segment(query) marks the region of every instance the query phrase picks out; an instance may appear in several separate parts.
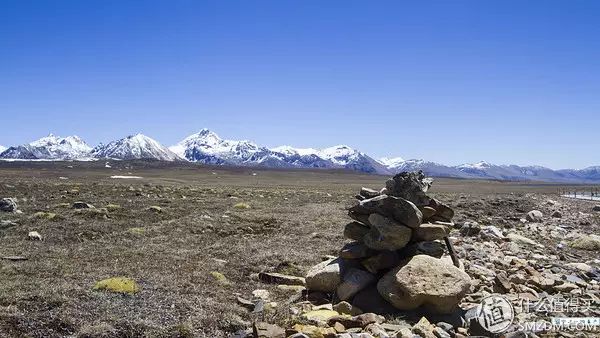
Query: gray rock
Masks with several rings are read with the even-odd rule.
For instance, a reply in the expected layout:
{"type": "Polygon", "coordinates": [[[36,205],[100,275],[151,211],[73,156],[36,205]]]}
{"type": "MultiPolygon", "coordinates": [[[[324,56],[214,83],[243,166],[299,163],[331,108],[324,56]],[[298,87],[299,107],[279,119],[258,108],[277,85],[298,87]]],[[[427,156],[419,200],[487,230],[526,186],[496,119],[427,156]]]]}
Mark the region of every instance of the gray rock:
{"type": "Polygon", "coordinates": [[[9,220],[0,220],[0,230],[2,229],[6,229],[11,227],[16,226],[19,224],[9,220]]]}
{"type": "Polygon", "coordinates": [[[380,195],[380,191],[378,191],[373,189],[362,187],[360,193],[358,193],[366,199],[372,198],[380,195]]]}
{"type": "Polygon", "coordinates": [[[411,228],[415,228],[422,223],[422,212],[411,202],[402,198],[385,195],[381,195],[374,198],[368,199],[361,201],[356,205],[350,208],[350,212],[354,212],[360,214],[369,214],[377,213],[387,217],[389,217],[411,228]]]}
{"type": "Polygon", "coordinates": [[[4,198],[0,199],[0,211],[7,212],[15,212],[18,208],[18,206],[15,198],[4,198]]]}
{"type": "Polygon", "coordinates": [[[376,250],[397,250],[403,248],[410,241],[412,234],[412,230],[409,228],[391,219],[375,213],[369,216],[369,221],[372,226],[370,231],[363,239],[365,245],[370,248],[376,250]]]}
{"type": "Polygon", "coordinates": [[[342,269],[343,261],[338,258],[322,262],[312,267],[308,272],[305,279],[307,289],[313,291],[334,292],[341,283],[342,281],[342,269]]]}
{"type": "Polygon", "coordinates": [[[397,252],[398,251],[389,251],[385,250],[387,251],[382,251],[376,255],[365,259],[360,262],[368,271],[372,273],[376,273],[382,270],[391,268],[398,265],[401,261],[401,259],[397,252]]]}
{"type": "Polygon", "coordinates": [[[554,218],[562,218],[562,213],[559,211],[554,211],[551,216],[554,218]]]}
{"type": "Polygon", "coordinates": [[[498,241],[504,241],[505,237],[501,230],[498,227],[494,226],[487,226],[483,228],[482,228],[479,234],[481,238],[485,240],[498,241]]]}
{"type": "Polygon", "coordinates": [[[346,259],[357,259],[371,256],[376,253],[364,244],[360,242],[352,242],[344,245],[340,251],[339,257],[346,259]]]}
{"type": "Polygon", "coordinates": [[[84,202],[78,201],[76,202],[74,202],[72,206],[73,209],[89,209],[94,208],[94,206],[90,204],[84,202]]]}
{"type": "Polygon", "coordinates": [[[471,279],[465,272],[442,260],[425,255],[418,255],[411,258],[403,264],[392,270],[382,277],[377,284],[377,288],[382,297],[401,310],[411,310],[423,306],[434,313],[447,314],[452,312],[471,287],[471,279]]]}
{"type": "Polygon", "coordinates": [[[337,294],[340,300],[347,300],[354,296],[357,293],[362,290],[375,281],[375,276],[372,274],[366,271],[354,268],[353,268],[344,274],[342,283],[338,286],[337,290],[337,294]]]}
{"type": "Polygon", "coordinates": [[[333,310],[341,314],[345,314],[355,316],[363,313],[362,310],[355,306],[345,301],[341,301],[333,306],[333,310]]]}
{"type": "Polygon", "coordinates": [[[439,224],[423,223],[413,231],[413,241],[431,241],[441,239],[449,235],[450,231],[449,227],[445,226],[446,225],[439,224]]]}
{"type": "Polygon", "coordinates": [[[537,210],[532,210],[526,214],[526,220],[530,222],[541,222],[543,217],[543,213],[541,211],[537,210]]]}
{"type": "MultiPolygon", "coordinates": [[[[358,222],[351,222],[347,224],[346,225],[344,229],[344,235],[346,238],[358,241],[361,241],[364,236],[370,231],[370,228],[358,222]]],[[[368,219],[368,215],[364,215],[367,219],[368,219]]]]}
{"type": "Polygon", "coordinates": [[[460,234],[464,236],[474,236],[478,235],[481,230],[481,226],[476,222],[465,222],[461,228],[460,229],[460,234]]]}
{"type": "Polygon", "coordinates": [[[596,205],[591,209],[594,211],[600,212],[600,205],[596,205]]]}
{"type": "Polygon", "coordinates": [[[430,199],[426,194],[433,181],[425,176],[422,171],[417,172],[403,172],[396,175],[391,179],[386,182],[386,189],[388,195],[402,198],[412,202],[416,205],[421,206],[429,205],[430,199]]]}

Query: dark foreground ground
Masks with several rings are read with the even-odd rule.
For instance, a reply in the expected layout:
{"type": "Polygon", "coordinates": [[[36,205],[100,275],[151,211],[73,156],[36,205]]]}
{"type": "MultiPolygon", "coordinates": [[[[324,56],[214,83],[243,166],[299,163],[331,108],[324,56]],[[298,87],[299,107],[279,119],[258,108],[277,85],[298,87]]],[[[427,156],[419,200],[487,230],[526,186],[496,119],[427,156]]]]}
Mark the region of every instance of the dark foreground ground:
{"type": "MultiPolygon", "coordinates": [[[[291,294],[255,280],[250,275],[265,270],[300,275],[326,255],[335,255],[343,243],[342,228],[348,221],[345,210],[361,186],[378,188],[384,185],[385,177],[330,171],[288,171],[216,168],[185,165],[177,167],[153,163],[110,162],[111,169],[103,163],[46,163],[0,163],[0,197],[16,197],[22,214],[0,213],[0,220],[13,220],[17,225],[0,230],[0,256],[24,256],[24,261],[0,260],[0,337],[221,337],[250,325],[253,315],[235,302],[237,295],[248,298],[254,289],[268,289],[281,308],[269,314],[271,320],[285,325],[285,301],[291,294]],[[131,277],[140,284],[142,290],[133,296],[93,290],[96,281],[119,276],[131,277]],[[76,201],[91,203],[96,209],[76,210],[70,207],[76,201]],[[44,241],[28,241],[28,231],[39,231],[44,241]],[[113,179],[111,175],[136,175],[143,179],[113,179]],[[228,281],[216,279],[213,272],[222,273],[228,281]],[[161,212],[148,209],[153,206],[160,207],[161,212]],[[239,203],[246,203],[250,208],[240,208],[239,203]]],[[[557,197],[557,185],[437,179],[430,194],[452,206],[457,213],[456,222],[472,220],[501,227],[515,226],[527,211],[536,208],[549,215],[557,207],[546,200],[558,201],[565,222],[582,234],[598,233],[599,218],[591,212],[591,202],[564,200],[557,197]]],[[[572,249],[567,256],[580,263],[597,258],[598,252],[572,249]]],[[[550,248],[547,255],[554,254],[560,238],[536,238],[536,232],[522,232],[550,248]]]]}

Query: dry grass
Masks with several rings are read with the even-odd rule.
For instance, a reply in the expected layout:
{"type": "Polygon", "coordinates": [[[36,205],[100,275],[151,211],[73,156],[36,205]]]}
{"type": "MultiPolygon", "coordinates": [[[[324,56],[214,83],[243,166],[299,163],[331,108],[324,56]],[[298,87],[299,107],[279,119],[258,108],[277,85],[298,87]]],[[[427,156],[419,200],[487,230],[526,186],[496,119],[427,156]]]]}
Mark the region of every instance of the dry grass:
{"type": "MultiPolygon", "coordinates": [[[[23,168],[24,164],[4,164],[0,168],[0,197],[17,197],[23,215],[0,213],[0,218],[16,221],[19,225],[0,231],[0,256],[21,255],[28,257],[27,261],[0,261],[0,337],[220,337],[250,325],[253,316],[235,301],[237,294],[248,298],[254,289],[267,288],[278,302],[284,303],[290,294],[252,279],[251,275],[264,270],[300,274],[327,254],[335,254],[343,240],[342,229],[347,220],[345,208],[361,185],[379,187],[385,178],[337,172],[296,172],[194,167],[190,166],[162,168],[162,164],[115,163],[112,169],[102,168],[103,164],[52,163],[36,164],[23,168]],[[132,277],[140,286],[140,291],[132,295],[93,290],[97,282],[115,276],[132,277]],[[112,175],[130,173],[145,178],[133,181],[108,179],[112,175]],[[69,206],[75,201],[82,201],[95,205],[96,209],[73,210],[69,206]],[[39,231],[45,239],[41,242],[27,241],[28,231],[39,231]],[[215,273],[222,274],[229,283],[224,283],[215,273]],[[235,207],[244,202],[252,208],[235,207]],[[59,180],[58,176],[67,176],[71,180],[59,180]]],[[[488,194],[488,189],[523,192],[522,186],[493,183],[444,180],[437,186],[438,196],[454,205],[478,203],[479,197],[462,199],[455,193],[488,194]]],[[[268,314],[275,321],[285,321],[285,310],[268,314]]],[[[515,197],[517,205],[523,201],[523,197],[515,197]]],[[[531,189],[554,189],[542,186],[531,189]]]]}

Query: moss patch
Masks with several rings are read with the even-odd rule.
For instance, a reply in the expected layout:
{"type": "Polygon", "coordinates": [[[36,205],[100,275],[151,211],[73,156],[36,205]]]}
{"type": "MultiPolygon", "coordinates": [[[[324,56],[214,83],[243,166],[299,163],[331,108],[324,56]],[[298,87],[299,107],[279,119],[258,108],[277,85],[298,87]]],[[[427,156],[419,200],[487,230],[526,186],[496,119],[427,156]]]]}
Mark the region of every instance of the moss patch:
{"type": "Polygon", "coordinates": [[[137,293],[140,289],[139,285],[131,278],[121,277],[116,277],[103,280],[96,283],[93,289],[96,290],[103,290],[118,293],[133,294],[137,293]]]}

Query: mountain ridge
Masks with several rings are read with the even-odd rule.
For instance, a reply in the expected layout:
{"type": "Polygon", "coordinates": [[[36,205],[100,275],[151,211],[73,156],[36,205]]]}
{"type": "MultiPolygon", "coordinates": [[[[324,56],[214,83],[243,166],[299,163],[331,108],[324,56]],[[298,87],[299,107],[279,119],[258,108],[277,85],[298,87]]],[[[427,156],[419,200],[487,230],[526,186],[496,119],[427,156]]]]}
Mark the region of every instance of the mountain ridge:
{"type": "Polygon", "coordinates": [[[574,183],[600,183],[600,166],[592,166],[582,169],[565,169],[555,170],[541,166],[498,165],[483,161],[452,166],[419,159],[404,159],[400,157],[386,157],[376,160],[365,153],[343,144],[321,149],[311,148],[297,148],[287,145],[267,148],[248,140],[232,140],[224,139],[211,130],[205,128],[186,137],[172,147],[166,147],[150,137],[139,133],[92,148],[78,136],[59,137],[52,134],[26,144],[0,149],[0,159],[11,160],[88,160],[104,158],[125,160],[136,159],[154,159],[164,161],[177,161],[182,160],[199,163],[215,165],[251,166],[278,168],[304,168],[347,169],[361,172],[388,175],[404,171],[421,170],[430,176],[441,177],[522,181],[540,181],[574,183]]]}

